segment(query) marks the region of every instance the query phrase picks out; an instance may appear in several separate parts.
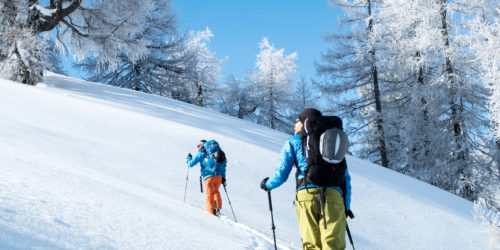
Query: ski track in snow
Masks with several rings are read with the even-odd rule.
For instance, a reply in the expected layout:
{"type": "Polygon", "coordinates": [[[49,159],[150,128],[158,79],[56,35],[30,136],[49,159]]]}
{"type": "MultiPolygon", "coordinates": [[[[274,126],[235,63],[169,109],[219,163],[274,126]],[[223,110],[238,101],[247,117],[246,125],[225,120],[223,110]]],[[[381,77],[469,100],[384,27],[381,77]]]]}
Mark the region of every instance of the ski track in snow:
{"type": "MultiPolygon", "coordinates": [[[[274,248],[274,241],[273,239],[266,236],[262,233],[243,224],[239,223],[236,222],[230,219],[226,216],[221,215],[221,220],[228,224],[229,224],[244,231],[253,238],[253,244],[252,244],[246,249],[270,249],[274,248]]],[[[289,247],[289,246],[294,244],[287,243],[283,243],[279,242],[279,239],[277,239],[277,245],[278,249],[293,249],[293,247],[289,247]]]]}
{"type": "MultiPolygon", "coordinates": [[[[274,249],[274,240],[263,233],[258,231],[259,230],[254,229],[247,225],[234,221],[234,217],[231,212],[230,215],[223,215],[224,211],[225,210],[221,210],[221,214],[218,218],[224,223],[244,232],[247,235],[251,237],[252,240],[245,249],[274,249]]],[[[289,243],[283,242],[277,238],[277,248],[280,249],[289,250],[294,249],[298,249],[293,243],[289,243]]],[[[205,209],[189,203],[185,203],[185,204],[195,208],[199,209],[208,214],[205,209]]],[[[271,225],[269,229],[271,232],[271,225]]],[[[229,210],[231,208],[226,208],[229,210]]]]}

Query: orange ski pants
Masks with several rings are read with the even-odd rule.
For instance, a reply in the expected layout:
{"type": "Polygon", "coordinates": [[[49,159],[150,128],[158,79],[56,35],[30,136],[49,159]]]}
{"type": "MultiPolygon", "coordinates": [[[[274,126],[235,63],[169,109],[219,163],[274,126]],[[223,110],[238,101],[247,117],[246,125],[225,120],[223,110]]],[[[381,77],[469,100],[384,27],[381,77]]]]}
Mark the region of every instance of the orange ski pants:
{"type": "Polygon", "coordinates": [[[219,210],[222,206],[222,201],[221,196],[219,192],[219,188],[222,182],[222,176],[213,176],[208,178],[204,181],[206,192],[206,208],[208,213],[213,214],[214,214],[214,210],[216,206],[215,201],[219,210]]]}

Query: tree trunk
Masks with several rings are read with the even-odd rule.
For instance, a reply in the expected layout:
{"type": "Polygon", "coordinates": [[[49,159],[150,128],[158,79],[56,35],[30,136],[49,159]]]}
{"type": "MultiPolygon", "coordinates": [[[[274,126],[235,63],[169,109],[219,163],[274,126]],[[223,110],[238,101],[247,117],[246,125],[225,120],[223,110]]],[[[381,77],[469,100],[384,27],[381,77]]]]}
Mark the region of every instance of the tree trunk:
{"type": "Polygon", "coordinates": [[[446,0],[440,0],[441,31],[443,37],[445,57],[445,69],[448,87],[451,91],[450,98],[451,119],[453,130],[453,138],[455,145],[452,154],[454,158],[452,163],[457,165],[457,176],[460,183],[458,187],[462,186],[458,192],[463,197],[472,201],[474,195],[470,181],[470,174],[466,170],[468,162],[467,161],[469,152],[466,145],[465,132],[462,127],[463,117],[463,103],[461,99],[457,97],[457,88],[456,84],[458,84],[449,54],[450,45],[447,21],[447,4],[446,0]]]}
{"type": "Polygon", "coordinates": [[[497,153],[496,156],[496,163],[497,171],[496,169],[497,177],[498,178],[500,178],[500,139],[498,140],[496,140],[497,153]]]}
{"type": "Polygon", "coordinates": [[[270,82],[269,93],[270,99],[269,97],[270,107],[270,127],[273,129],[275,129],[275,116],[274,97],[273,89],[274,83],[274,69],[271,69],[270,76],[270,82]]]}
{"type": "Polygon", "coordinates": [[[204,105],[203,100],[204,99],[203,94],[203,89],[202,85],[198,80],[196,84],[197,88],[197,94],[195,99],[196,101],[196,105],[201,106],[203,106],[204,105]]]}
{"type": "MultiPolygon", "coordinates": [[[[379,133],[379,145],[378,150],[380,154],[381,160],[381,165],[385,167],[389,167],[389,163],[387,153],[387,149],[386,145],[385,140],[384,124],[382,116],[382,107],[380,93],[378,74],[376,62],[376,54],[375,49],[373,44],[370,52],[372,59],[372,69],[371,69],[373,81],[374,95],[377,116],[375,121],[377,130],[379,133]]],[[[373,30],[373,23],[371,5],[371,0],[367,0],[368,6],[367,5],[369,17],[369,24],[368,24],[370,35],[371,37],[373,30]]]]}

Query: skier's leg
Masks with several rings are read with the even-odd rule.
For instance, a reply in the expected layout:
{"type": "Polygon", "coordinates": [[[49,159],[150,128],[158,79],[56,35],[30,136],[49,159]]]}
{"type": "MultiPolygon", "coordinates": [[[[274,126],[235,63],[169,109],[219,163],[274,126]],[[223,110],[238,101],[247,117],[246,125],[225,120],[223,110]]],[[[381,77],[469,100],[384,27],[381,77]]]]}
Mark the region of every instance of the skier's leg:
{"type": "Polygon", "coordinates": [[[325,229],[323,223],[320,223],[320,227],[322,244],[324,249],[345,249],[346,245],[345,237],[346,229],[346,218],[344,208],[343,200],[342,196],[339,191],[329,188],[327,188],[325,192],[326,201],[325,204],[325,208],[327,228],[325,229]]]}
{"type": "Polygon", "coordinates": [[[213,196],[214,198],[213,187],[213,177],[210,177],[205,180],[206,199],[206,209],[208,213],[213,214],[214,214],[215,204],[214,206],[214,201],[213,196]]]}
{"type": "Polygon", "coordinates": [[[221,209],[222,207],[222,199],[219,190],[220,186],[222,182],[222,176],[216,176],[212,177],[214,180],[213,185],[214,183],[214,197],[213,197],[217,204],[217,208],[221,209]]]}
{"type": "Polygon", "coordinates": [[[319,213],[317,196],[318,190],[313,188],[308,191],[304,189],[297,192],[295,202],[297,213],[297,218],[302,240],[303,249],[322,249],[320,233],[319,228],[320,224],[319,224],[321,217],[319,213]]]}

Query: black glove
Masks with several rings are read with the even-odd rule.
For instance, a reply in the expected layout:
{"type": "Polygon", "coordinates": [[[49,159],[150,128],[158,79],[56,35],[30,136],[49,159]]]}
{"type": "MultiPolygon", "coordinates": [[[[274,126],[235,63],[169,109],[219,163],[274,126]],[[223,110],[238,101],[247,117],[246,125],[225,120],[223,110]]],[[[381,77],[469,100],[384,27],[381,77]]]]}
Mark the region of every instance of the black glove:
{"type": "Polygon", "coordinates": [[[263,189],[265,191],[271,191],[266,187],[266,183],[269,178],[270,177],[267,177],[262,180],[260,185],[261,189],[263,189]]]}
{"type": "Polygon", "coordinates": [[[347,210],[345,211],[346,217],[348,217],[352,219],[355,217],[352,211],[351,210],[347,210]]]}
{"type": "Polygon", "coordinates": [[[188,158],[192,158],[192,156],[189,152],[187,156],[188,158]]]}
{"type": "Polygon", "coordinates": [[[226,179],[224,178],[222,178],[222,182],[223,186],[226,186],[226,179]]]}

